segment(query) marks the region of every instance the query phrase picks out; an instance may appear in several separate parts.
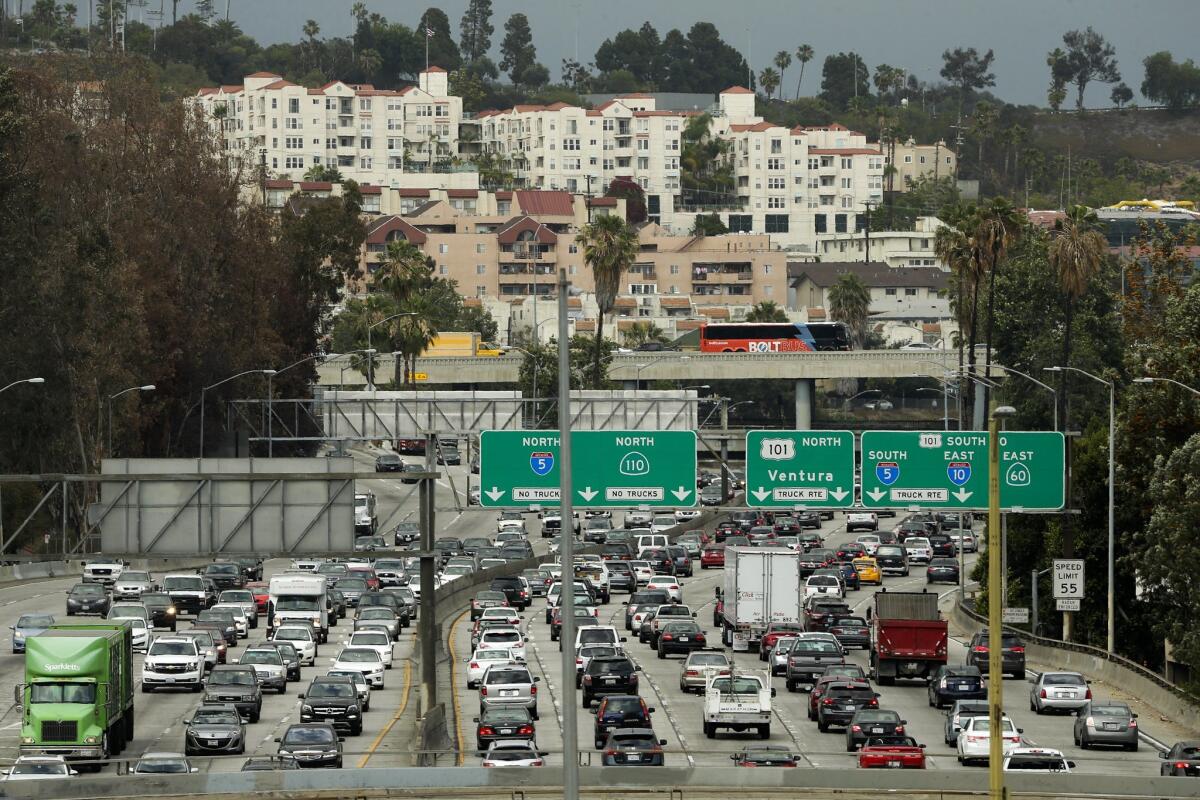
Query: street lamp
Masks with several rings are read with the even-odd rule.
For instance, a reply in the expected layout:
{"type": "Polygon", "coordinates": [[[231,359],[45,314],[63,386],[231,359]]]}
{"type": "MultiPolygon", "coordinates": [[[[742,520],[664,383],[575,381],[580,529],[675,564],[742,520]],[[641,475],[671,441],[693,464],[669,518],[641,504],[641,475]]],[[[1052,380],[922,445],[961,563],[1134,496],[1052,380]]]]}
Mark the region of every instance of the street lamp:
{"type": "Polygon", "coordinates": [[[919,387],[913,391],[916,392],[931,392],[935,394],[943,394],[943,405],[944,427],[944,431],[948,431],[948,403],[945,394],[945,390],[944,388],[940,390],[932,387],[919,387]]]}
{"type": "Polygon", "coordinates": [[[199,450],[200,456],[203,459],[205,450],[205,408],[206,392],[223,384],[248,374],[260,374],[270,376],[275,374],[277,370],[271,369],[253,369],[241,372],[224,379],[213,384],[202,388],[200,408],[201,415],[200,420],[200,446],[199,450]]]}
{"type": "Polygon", "coordinates": [[[533,325],[535,341],[538,341],[538,301],[539,297],[538,288],[538,266],[536,262],[540,260],[541,248],[538,233],[542,229],[550,230],[540,220],[533,230],[532,237],[526,240],[525,254],[531,268],[533,276],[533,325]]]}
{"type": "MultiPolygon", "coordinates": [[[[1026,379],[1050,392],[1053,397],[1053,412],[1054,430],[1058,431],[1058,417],[1057,390],[1045,383],[1035,378],[1030,375],[1007,366],[993,363],[990,368],[1003,370],[1007,373],[1015,374],[1026,379]]],[[[974,369],[980,369],[977,365],[974,369]]]]}
{"type": "Polygon", "coordinates": [[[1142,384],[1150,384],[1156,382],[1166,382],[1184,389],[1200,397],[1200,391],[1174,379],[1158,377],[1141,377],[1133,379],[1133,383],[1142,384]]]}
{"type": "Polygon", "coordinates": [[[662,356],[642,364],[631,365],[636,367],[636,373],[635,382],[640,387],[640,376],[643,369],[665,360],[672,359],[679,361],[687,361],[692,358],[684,354],[683,356],[662,356]]]}
{"type": "Polygon", "coordinates": [[[1114,562],[1115,540],[1114,505],[1115,463],[1114,443],[1115,439],[1115,382],[1106,380],[1081,369],[1068,366],[1044,367],[1045,371],[1061,373],[1065,371],[1077,372],[1108,387],[1109,391],[1108,492],[1108,530],[1107,589],[1107,649],[1110,654],[1115,653],[1115,577],[1114,562]]]}
{"type": "Polygon", "coordinates": [[[848,409],[850,404],[859,397],[868,394],[883,394],[883,389],[866,389],[848,398],[844,401],[846,405],[845,408],[848,409]]]}
{"type": "MultiPolygon", "coordinates": [[[[1000,528],[1000,471],[999,446],[1000,430],[1004,422],[1017,412],[1010,405],[994,408],[989,423],[988,451],[989,457],[988,508],[989,514],[987,546],[988,558],[988,627],[991,646],[989,653],[989,675],[996,677],[988,681],[988,692],[990,731],[1001,731],[1003,713],[1002,681],[997,677],[1002,675],[1002,649],[996,646],[1002,640],[1001,561],[997,538],[1000,528]]],[[[1005,796],[1003,787],[1002,752],[1003,742],[1000,736],[993,735],[989,744],[989,784],[991,800],[1002,800],[1005,796]]]]}
{"type": "Polygon", "coordinates": [[[0,388],[0,393],[21,384],[40,384],[44,383],[44,378],[40,377],[35,377],[15,381],[10,383],[2,388],[0,388]]]}
{"type": "Polygon", "coordinates": [[[267,420],[268,458],[273,457],[273,377],[303,364],[319,359],[324,359],[328,360],[341,357],[340,353],[328,353],[326,354],[316,354],[297,361],[278,370],[268,377],[267,420]]]}
{"type": "Polygon", "coordinates": [[[400,312],[389,316],[379,321],[368,326],[368,346],[367,350],[363,351],[369,354],[368,362],[367,389],[374,392],[374,386],[373,379],[374,375],[373,364],[373,357],[376,351],[373,347],[371,339],[372,335],[372,330],[376,327],[396,318],[416,316],[416,312],[400,312]]]}
{"type": "Polygon", "coordinates": [[[106,452],[110,458],[113,454],[112,439],[112,404],[115,399],[127,393],[135,391],[149,392],[155,390],[156,386],[152,384],[129,387],[107,397],[107,443],[106,452]]]}

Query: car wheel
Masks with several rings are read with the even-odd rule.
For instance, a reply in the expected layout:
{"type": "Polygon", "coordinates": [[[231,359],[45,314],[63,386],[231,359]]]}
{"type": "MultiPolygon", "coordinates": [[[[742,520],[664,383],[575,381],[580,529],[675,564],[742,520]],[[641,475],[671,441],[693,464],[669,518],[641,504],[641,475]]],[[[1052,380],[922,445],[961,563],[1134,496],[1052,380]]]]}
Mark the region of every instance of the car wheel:
{"type": "Polygon", "coordinates": [[[256,723],[260,720],[261,710],[259,709],[255,709],[252,713],[250,718],[252,723],[256,723]]]}
{"type": "Polygon", "coordinates": [[[704,722],[703,727],[703,731],[706,737],[710,739],[715,738],[715,725],[708,722],[704,722]]]}
{"type": "Polygon", "coordinates": [[[788,680],[785,683],[788,692],[796,692],[796,685],[794,681],[788,680]]]}
{"type": "Polygon", "coordinates": [[[1086,737],[1087,736],[1081,736],[1079,741],[1079,745],[1082,749],[1086,750],[1090,748],[1090,744],[1086,737]]]}
{"type": "Polygon", "coordinates": [[[827,732],[829,728],[828,724],[818,719],[818,730],[823,733],[827,732]]]}
{"type": "Polygon", "coordinates": [[[657,657],[661,660],[666,658],[666,654],[664,648],[660,646],[657,652],[657,657]]]}
{"type": "Polygon", "coordinates": [[[584,693],[581,698],[581,706],[584,710],[590,708],[592,697],[586,693],[584,693]]]}
{"type": "Polygon", "coordinates": [[[1014,678],[1019,681],[1025,681],[1025,671],[1026,670],[1022,669],[1014,673],[1014,678]]]}
{"type": "Polygon", "coordinates": [[[1139,748],[1138,742],[1135,742],[1126,746],[1126,749],[1131,752],[1137,752],[1139,748]]]}

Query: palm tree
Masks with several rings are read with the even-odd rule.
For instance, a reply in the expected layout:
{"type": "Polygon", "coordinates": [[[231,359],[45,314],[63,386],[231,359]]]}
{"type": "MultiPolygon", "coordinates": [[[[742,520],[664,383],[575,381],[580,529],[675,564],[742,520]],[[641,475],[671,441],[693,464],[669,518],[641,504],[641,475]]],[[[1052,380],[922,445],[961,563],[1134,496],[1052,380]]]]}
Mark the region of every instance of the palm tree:
{"type": "Polygon", "coordinates": [[[792,64],[792,56],[787,50],[781,50],[775,56],[773,60],[774,65],[779,69],[780,86],[779,91],[779,99],[782,100],[782,85],[786,69],[792,64]]]}
{"type": "Polygon", "coordinates": [[[639,250],[639,242],[636,230],[617,215],[605,215],[584,226],[575,240],[582,248],[585,263],[591,266],[599,314],[595,334],[595,346],[593,370],[593,382],[595,386],[601,386],[601,347],[604,317],[614,306],[622,274],[632,266],[639,250]]]}
{"type": "Polygon", "coordinates": [[[1005,198],[999,197],[981,209],[980,225],[976,235],[981,256],[985,259],[985,269],[989,276],[988,315],[986,338],[988,352],[985,367],[985,378],[990,378],[994,320],[995,282],[997,273],[1009,250],[1020,238],[1023,232],[1024,216],[1005,198]]]}
{"type": "MultiPolygon", "coordinates": [[[[1107,252],[1107,242],[1099,230],[1100,224],[1095,212],[1078,205],[1072,207],[1066,218],[1060,221],[1053,232],[1048,254],[1051,267],[1058,273],[1060,289],[1063,295],[1065,328],[1063,338],[1062,366],[1070,366],[1073,315],[1076,303],[1086,292],[1091,279],[1098,273],[1107,252]]],[[[1062,426],[1066,431],[1067,393],[1066,380],[1069,370],[1062,370],[1060,374],[1061,387],[1058,394],[1059,416],[1062,426]]]]}
{"type": "Polygon", "coordinates": [[[775,90],[780,84],[780,75],[773,67],[768,67],[763,69],[759,76],[759,81],[762,88],[768,99],[774,94],[775,90]]]}
{"type": "Polygon", "coordinates": [[[431,259],[415,245],[405,240],[393,240],[388,243],[386,256],[375,273],[374,282],[382,290],[392,297],[397,304],[404,305],[410,303],[428,284],[434,265],[431,259]]]}
{"type": "Polygon", "coordinates": [[[795,98],[798,100],[806,64],[814,58],[814,50],[809,44],[801,44],[796,51],[796,58],[800,64],[800,73],[797,85],[795,98]]]}
{"type": "Polygon", "coordinates": [[[954,313],[958,331],[957,342],[959,371],[963,368],[964,346],[963,334],[971,325],[970,308],[966,301],[966,295],[971,286],[971,247],[963,217],[964,206],[954,206],[943,210],[942,215],[946,223],[935,232],[934,251],[938,258],[948,266],[951,272],[951,287],[952,291],[951,306],[954,313]]]}
{"type": "Polygon", "coordinates": [[[788,316],[785,310],[777,305],[774,301],[767,300],[756,304],[745,317],[745,321],[750,322],[788,322],[788,316]]]}
{"type": "Polygon", "coordinates": [[[870,304],[870,291],[863,281],[855,273],[842,273],[834,286],[830,288],[828,296],[830,316],[833,320],[845,323],[849,330],[852,346],[860,349],[865,338],[870,304]]]}

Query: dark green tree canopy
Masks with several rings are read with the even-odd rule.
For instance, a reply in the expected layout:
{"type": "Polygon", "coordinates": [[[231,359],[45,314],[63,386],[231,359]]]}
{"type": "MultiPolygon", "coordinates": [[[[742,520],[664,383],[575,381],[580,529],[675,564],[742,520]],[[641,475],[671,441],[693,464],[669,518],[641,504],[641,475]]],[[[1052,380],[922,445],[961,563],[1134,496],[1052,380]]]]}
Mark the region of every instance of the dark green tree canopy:
{"type": "Polygon", "coordinates": [[[525,72],[536,63],[536,49],[528,19],[524,13],[515,13],[505,22],[505,36],[501,44],[502,59],[499,65],[500,69],[507,72],[514,83],[521,83],[525,72]]]}

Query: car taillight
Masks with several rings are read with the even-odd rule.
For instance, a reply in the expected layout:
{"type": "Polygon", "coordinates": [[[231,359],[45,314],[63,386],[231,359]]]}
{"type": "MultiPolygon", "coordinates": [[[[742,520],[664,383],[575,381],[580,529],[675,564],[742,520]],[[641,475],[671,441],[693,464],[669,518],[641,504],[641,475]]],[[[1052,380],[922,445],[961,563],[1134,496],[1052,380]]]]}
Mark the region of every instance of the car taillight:
{"type": "Polygon", "coordinates": [[[532,735],[534,732],[533,726],[529,725],[524,725],[518,729],[517,733],[521,735],[532,735]]]}
{"type": "Polygon", "coordinates": [[[608,749],[603,753],[607,757],[615,757],[618,753],[618,751],[614,749],[608,749]]]}
{"type": "Polygon", "coordinates": [[[948,683],[946,678],[944,678],[939,681],[939,688],[943,689],[947,688],[948,683]]]}
{"type": "Polygon", "coordinates": [[[834,702],[833,698],[826,698],[822,701],[824,706],[832,706],[834,702]]]}
{"type": "Polygon", "coordinates": [[[705,636],[702,634],[697,634],[695,637],[697,641],[702,642],[706,641],[705,640],[705,636]]]}
{"type": "Polygon", "coordinates": [[[1039,698],[1043,699],[1047,698],[1047,692],[1045,689],[1041,689],[1039,693],[1039,698]]]}
{"type": "Polygon", "coordinates": [[[488,692],[487,688],[488,687],[484,686],[480,689],[481,696],[487,696],[488,692]]]}
{"type": "Polygon", "coordinates": [[[668,633],[664,633],[663,635],[662,633],[661,639],[665,641],[669,641],[673,640],[673,635],[668,633]]]}
{"type": "Polygon", "coordinates": [[[1128,726],[1130,728],[1136,728],[1137,726],[1137,721],[1133,719],[1130,719],[1128,726]]]}
{"type": "Polygon", "coordinates": [[[577,658],[575,662],[577,666],[582,665],[583,662],[581,658],[577,658]]]}
{"type": "Polygon", "coordinates": [[[688,669],[690,670],[686,670],[685,675],[687,677],[697,677],[700,673],[696,670],[688,669]]]}
{"type": "Polygon", "coordinates": [[[1090,700],[1092,699],[1092,693],[1090,689],[1087,689],[1085,693],[1085,699],[1090,700]]]}
{"type": "Polygon", "coordinates": [[[850,729],[854,732],[861,732],[861,726],[857,725],[852,725],[850,729]]]}
{"type": "Polygon", "coordinates": [[[479,664],[476,662],[472,662],[468,665],[470,669],[479,669],[479,664]]]}
{"type": "Polygon", "coordinates": [[[1018,654],[1025,654],[1025,649],[1023,646],[1011,647],[1011,652],[1018,654]]]}
{"type": "Polygon", "coordinates": [[[980,653],[987,653],[989,649],[985,646],[977,646],[973,648],[973,652],[980,653]]]}
{"type": "Polygon", "coordinates": [[[1173,766],[1177,769],[1186,770],[1189,766],[1187,762],[1176,762],[1173,766]]]}
{"type": "Polygon", "coordinates": [[[487,736],[494,735],[495,732],[493,728],[487,726],[483,726],[479,728],[478,734],[482,736],[487,736]]]}
{"type": "Polygon", "coordinates": [[[535,685],[531,685],[531,689],[530,691],[531,695],[535,696],[537,695],[538,687],[535,685]]]}
{"type": "Polygon", "coordinates": [[[867,707],[874,708],[878,708],[878,699],[874,698],[867,702],[867,707]]]}

